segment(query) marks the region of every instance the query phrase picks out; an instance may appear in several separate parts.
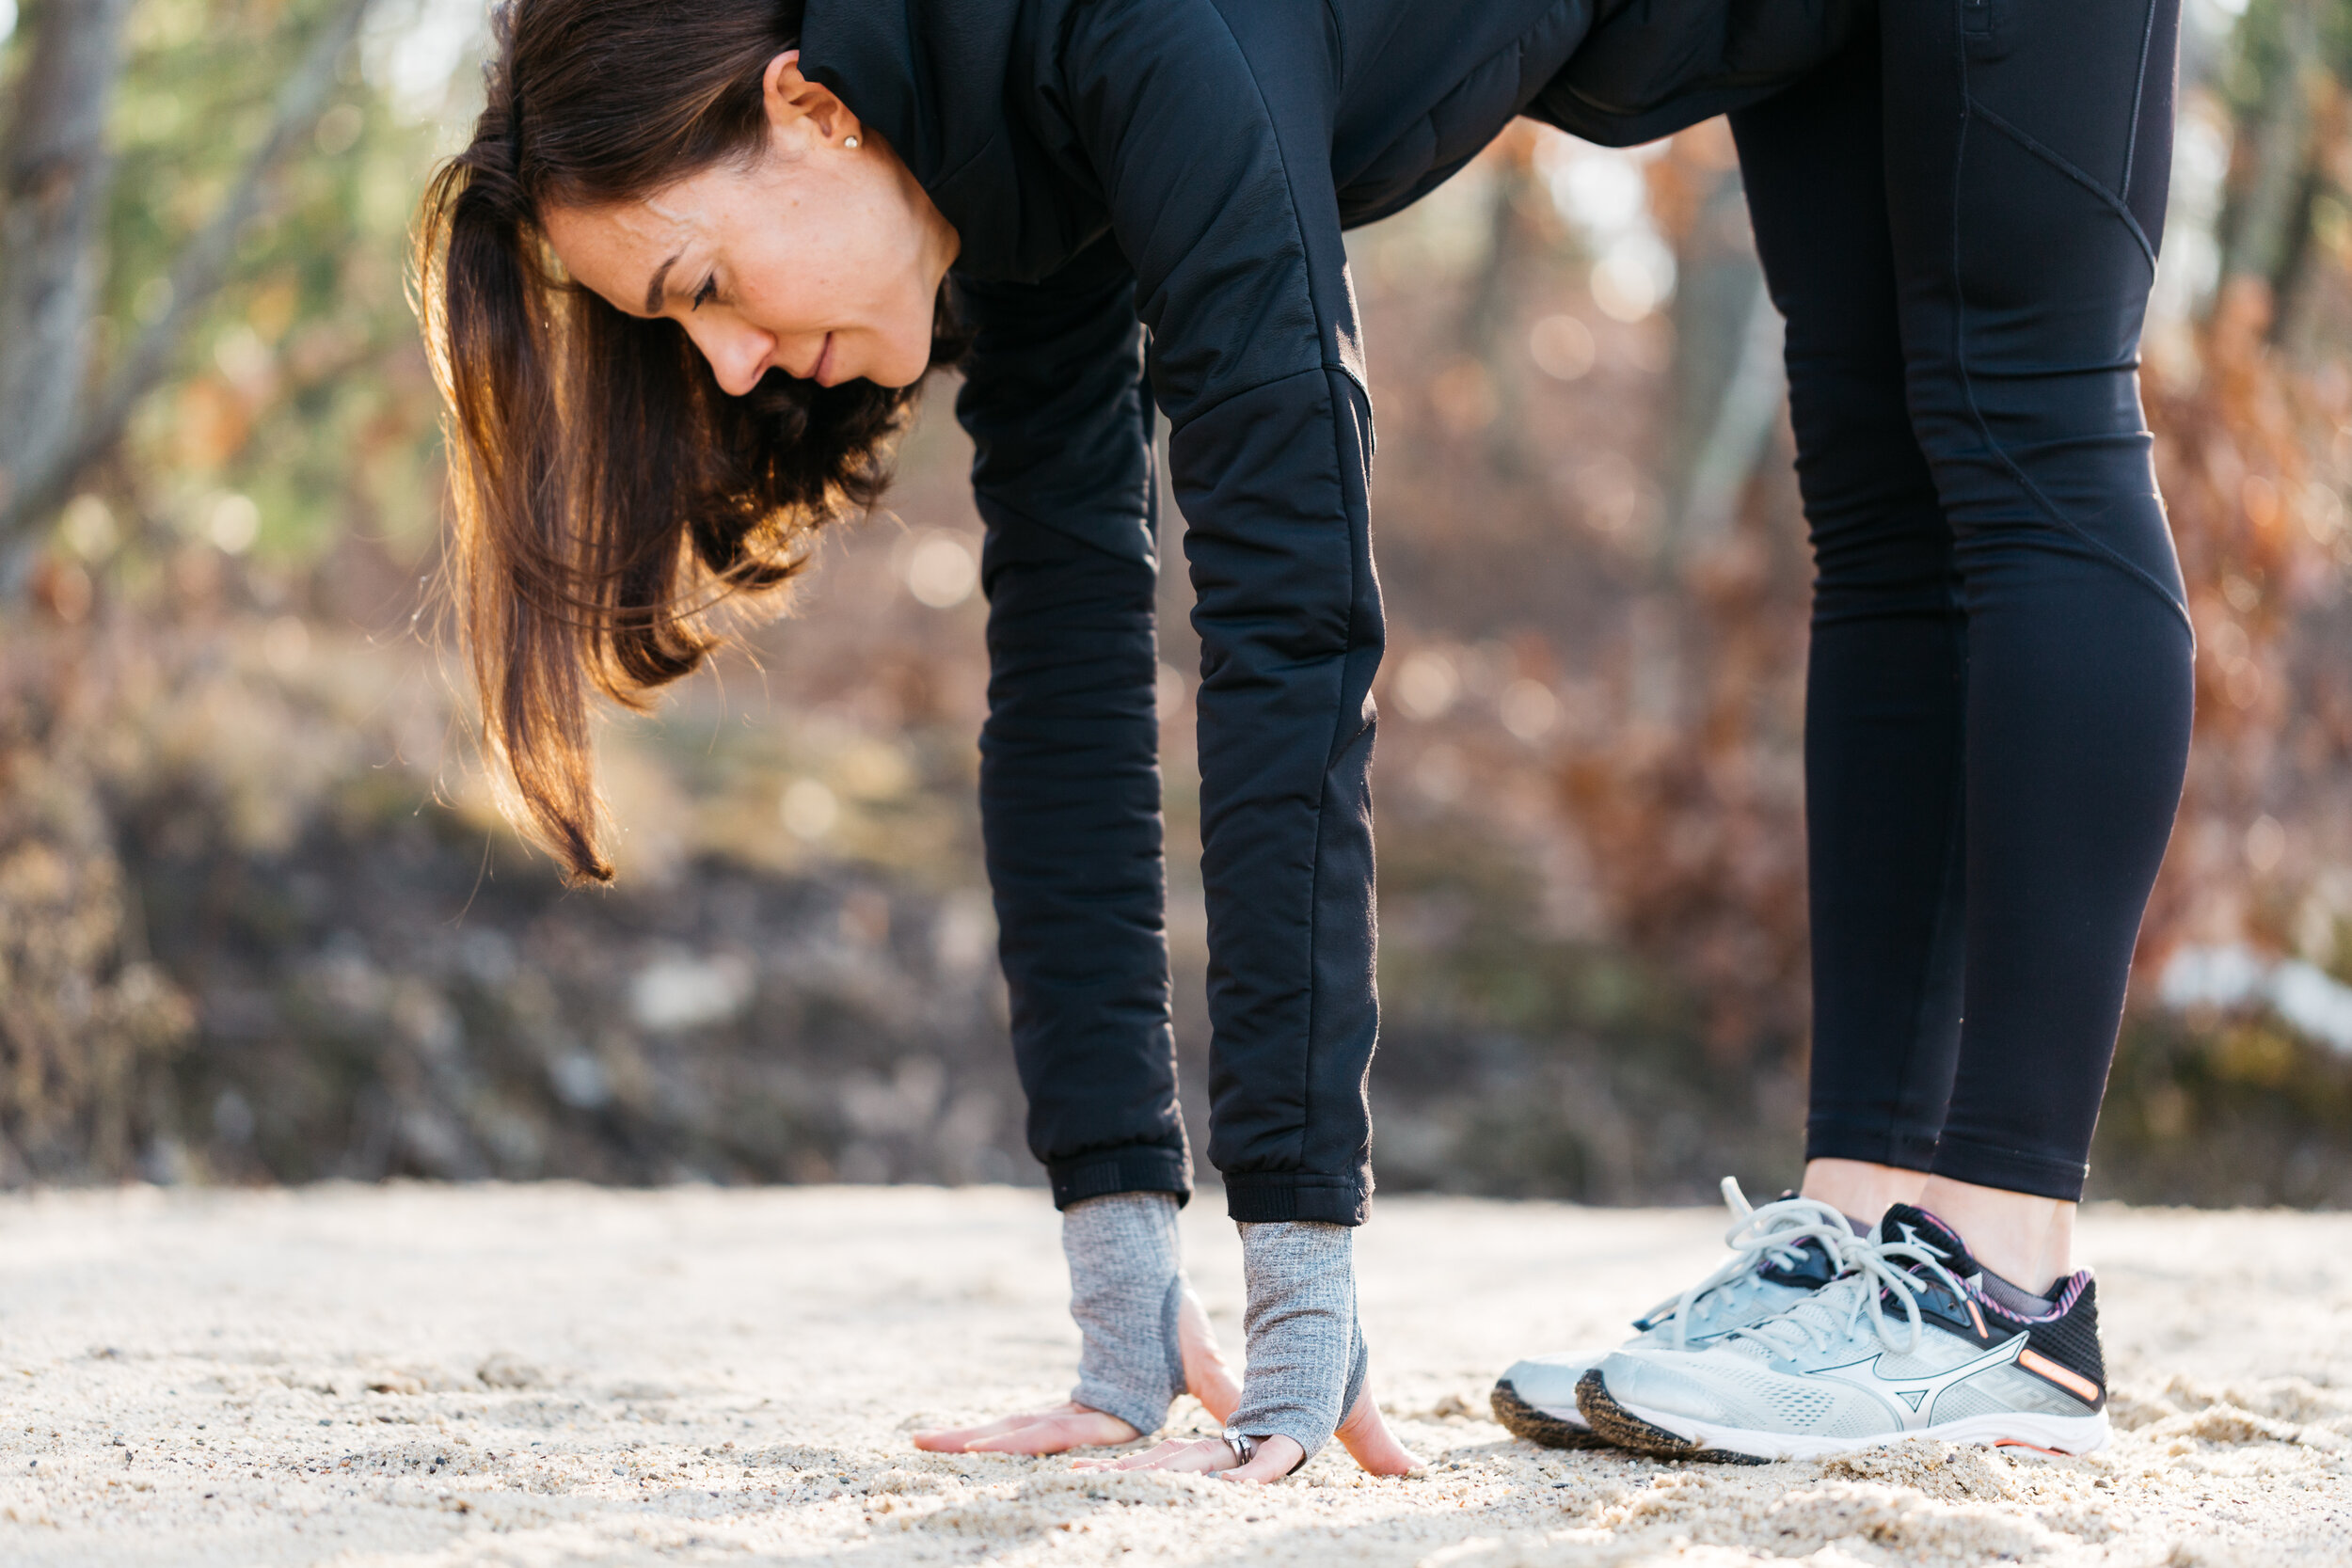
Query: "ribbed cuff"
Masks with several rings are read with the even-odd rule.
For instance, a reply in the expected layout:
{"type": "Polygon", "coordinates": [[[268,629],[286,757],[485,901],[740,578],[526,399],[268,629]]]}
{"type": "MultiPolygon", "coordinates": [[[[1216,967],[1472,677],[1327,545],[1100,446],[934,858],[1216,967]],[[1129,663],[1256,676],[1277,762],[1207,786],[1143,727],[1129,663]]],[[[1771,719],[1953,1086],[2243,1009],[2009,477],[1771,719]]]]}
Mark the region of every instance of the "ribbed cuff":
{"type": "Polygon", "coordinates": [[[1166,1425],[1168,1412],[1173,1401],[1161,1400],[1104,1382],[1082,1379],[1071,1391],[1071,1402],[1110,1416],[1133,1427],[1140,1437],[1150,1437],[1166,1425]]]}
{"type": "Polygon", "coordinates": [[[1233,1221],[1250,1223],[1310,1221],[1354,1227],[1365,1224],[1369,1217],[1371,1186],[1368,1173],[1362,1180],[1298,1172],[1264,1172],[1261,1173],[1224,1173],[1229,1212],[1233,1221]]]}
{"type": "Polygon", "coordinates": [[[1845,1117],[1817,1115],[1807,1120],[1805,1160],[1836,1159],[1887,1165],[1905,1170],[1930,1171],[1940,1141],[1937,1131],[1889,1125],[1881,1117],[1845,1117]]]}
{"type": "Polygon", "coordinates": [[[1189,1160],[1184,1150],[1135,1145],[1125,1148],[1094,1151],[1071,1161],[1047,1164],[1047,1171],[1053,1200],[1057,1211],[1087,1199],[1128,1192],[1167,1192],[1175,1196],[1180,1206],[1189,1201],[1192,1192],[1189,1160]]]}
{"type": "Polygon", "coordinates": [[[1930,1174],[1978,1185],[2070,1202],[2080,1202],[2088,1173],[2088,1164],[1984,1144],[1947,1134],[1939,1143],[1930,1174]]]}

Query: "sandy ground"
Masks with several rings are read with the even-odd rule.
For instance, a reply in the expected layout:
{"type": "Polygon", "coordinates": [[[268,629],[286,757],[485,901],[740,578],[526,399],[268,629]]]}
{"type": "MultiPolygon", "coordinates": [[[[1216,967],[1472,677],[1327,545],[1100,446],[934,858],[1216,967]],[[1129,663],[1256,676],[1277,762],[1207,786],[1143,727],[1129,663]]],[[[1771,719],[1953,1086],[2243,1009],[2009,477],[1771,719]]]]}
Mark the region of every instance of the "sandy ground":
{"type": "MultiPolygon", "coordinates": [[[[1041,1194],[998,1189],[591,1190],[405,1187],[251,1194],[129,1192],[38,1196],[0,1201],[0,1560],[9,1564],[585,1565],[653,1562],[1032,1563],[1304,1561],[1411,1565],[2026,1562],[2142,1564],[2352,1562],[2352,1216],[2092,1211],[2084,1247],[2103,1274],[2120,1433],[2104,1455],[2046,1463],[1918,1444],[1843,1462],[1729,1469],[1535,1450],[1485,1419],[1486,1390],[1517,1354],[1620,1335],[1619,1323],[1717,1260],[1718,1214],[1385,1198],[1359,1247],[1375,1380],[1429,1469],[1408,1480],[1365,1481],[1335,1447],[1288,1484],[1250,1490],[1200,1478],[1073,1476],[1059,1461],[916,1454],[909,1428],[1060,1398],[1075,1364],[1054,1217],[1041,1194]]],[[[1186,1214],[1192,1271],[1229,1343],[1238,1339],[1238,1245],[1212,1199],[1186,1214]]],[[[1187,1400],[1176,1424],[1207,1425],[1187,1400]]]]}

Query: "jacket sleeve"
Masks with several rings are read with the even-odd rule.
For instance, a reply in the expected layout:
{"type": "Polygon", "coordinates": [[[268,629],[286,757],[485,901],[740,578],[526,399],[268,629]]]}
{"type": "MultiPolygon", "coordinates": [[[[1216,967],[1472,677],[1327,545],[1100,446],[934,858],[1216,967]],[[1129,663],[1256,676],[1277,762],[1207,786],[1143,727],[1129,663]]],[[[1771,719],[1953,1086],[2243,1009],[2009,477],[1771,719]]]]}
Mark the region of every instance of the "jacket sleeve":
{"type": "Polygon", "coordinates": [[[956,299],[975,335],[956,411],[976,447],[972,476],[977,505],[992,529],[1017,521],[1059,531],[1105,553],[1150,566],[1156,564],[1151,445],[1152,417],[1142,384],[1142,345],[1132,270],[1106,235],[1085,249],[1057,273],[1034,284],[956,278],[956,299]]]}
{"type": "Polygon", "coordinates": [[[1360,1222],[1371,1192],[1364,1083],[1376,1030],[1369,764],[1375,725],[1369,689],[1381,653],[1381,609],[1369,549],[1366,496],[1372,434],[1329,160],[1338,59],[1324,8],[1242,0],[1101,0],[1078,12],[1062,52],[1063,110],[1100,184],[1117,243],[1136,272],[1137,309],[1152,336],[1151,387],[1170,425],[1171,480],[1184,516],[1202,658],[1199,715],[1204,890],[1209,913],[1212,1147],[1235,1219],[1360,1222]]]}
{"type": "Polygon", "coordinates": [[[989,602],[989,714],[981,738],[980,808],[1017,1062],[1029,1104],[1027,1137],[1060,1206],[1115,1191],[1189,1192],[1189,1162],[1177,1109],[1164,914],[1165,886],[1156,706],[1155,549],[1151,429],[1131,273],[1107,240],[1037,284],[958,280],[959,301],[976,333],[957,412],[975,442],[974,490],[987,530],[981,578],[989,602]]]}

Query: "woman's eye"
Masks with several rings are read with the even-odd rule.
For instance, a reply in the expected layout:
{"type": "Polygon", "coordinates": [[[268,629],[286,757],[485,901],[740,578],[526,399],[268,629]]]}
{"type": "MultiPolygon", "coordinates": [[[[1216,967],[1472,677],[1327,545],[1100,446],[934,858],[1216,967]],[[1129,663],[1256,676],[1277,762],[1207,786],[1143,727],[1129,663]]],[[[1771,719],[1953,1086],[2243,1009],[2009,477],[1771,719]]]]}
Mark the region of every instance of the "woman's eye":
{"type": "Polygon", "coordinates": [[[698,309],[703,303],[715,297],[716,290],[715,274],[705,279],[692,297],[689,309],[698,309]]]}

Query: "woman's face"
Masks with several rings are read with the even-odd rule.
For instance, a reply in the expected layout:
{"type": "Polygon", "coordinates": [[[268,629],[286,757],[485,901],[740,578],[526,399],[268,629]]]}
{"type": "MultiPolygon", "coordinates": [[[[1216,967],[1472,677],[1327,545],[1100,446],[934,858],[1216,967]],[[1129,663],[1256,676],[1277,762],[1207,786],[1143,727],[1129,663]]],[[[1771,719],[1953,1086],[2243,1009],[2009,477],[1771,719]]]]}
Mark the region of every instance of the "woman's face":
{"type": "Polygon", "coordinates": [[[888,388],[914,384],[929,365],[936,293],[960,245],[956,235],[896,153],[866,131],[831,91],[801,77],[796,50],[772,60],[764,80],[770,132],[761,156],[707,168],[638,200],[593,207],[555,207],[541,215],[549,242],[570,276],[625,314],[678,320],[711,366],[719,385],[731,395],[747,394],[771,368],[830,387],[862,377],[888,388]]]}

